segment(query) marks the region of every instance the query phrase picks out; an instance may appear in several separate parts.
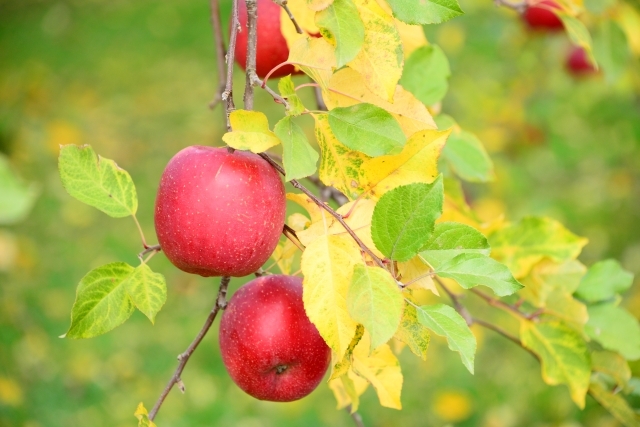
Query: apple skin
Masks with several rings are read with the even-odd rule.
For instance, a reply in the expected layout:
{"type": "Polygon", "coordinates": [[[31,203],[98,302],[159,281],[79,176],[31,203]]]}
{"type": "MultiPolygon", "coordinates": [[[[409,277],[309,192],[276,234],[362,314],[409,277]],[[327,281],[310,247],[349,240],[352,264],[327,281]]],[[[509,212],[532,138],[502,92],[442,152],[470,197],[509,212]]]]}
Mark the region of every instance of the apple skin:
{"type": "MultiPolygon", "coordinates": [[[[257,42],[256,65],[256,74],[263,79],[273,68],[282,63],[287,61],[289,54],[289,50],[285,39],[281,32],[281,8],[271,0],[257,0],[258,13],[257,24],[257,42]]],[[[235,59],[242,68],[246,70],[248,37],[247,22],[247,8],[244,0],[239,0],[238,4],[239,20],[242,29],[237,35],[237,41],[235,51],[235,59]]],[[[292,74],[299,74],[292,65],[286,65],[274,71],[270,77],[281,77],[292,74]]]]}
{"type": "Polygon", "coordinates": [[[186,272],[206,276],[245,276],[258,270],[268,259],[277,245],[284,225],[286,205],[285,189],[278,173],[270,164],[256,154],[240,151],[230,153],[227,149],[203,146],[190,146],[177,153],[169,162],[162,175],[155,204],[155,227],[160,246],[167,257],[175,266],[186,272]]]}
{"type": "Polygon", "coordinates": [[[522,15],[523,20],[526,22],[531,29],[549,31],[559,31],[564,29],[564,26],[560,18],[553,12],[548,9],[561,9],[559,4],[552,0],[543,0],[529,6],[522,15]]]}
{"type": "Polygon", "coordinates": [[[566,67],[570,74],[577,76],[584,76],[593,74],[597,74],[597,70],[594,65],[590,62],[587,54],[585,50],[581,47],[575,47],[572,48],[567,58],[566,67]]]}
{"type": "Polygon", "coordinates": [[[224,364],[233,381],[244,391],[257,399],[278,402],[287,402],[300,399],[313,391],[321,381],[330,363],[331,352],[313,324],[309,320],[304,309],[302,297],[302,279],[294,276],[269,275],[257,278],[243,286],[232,296],[222,317],[219,335],[220,350],[224,364]]]}

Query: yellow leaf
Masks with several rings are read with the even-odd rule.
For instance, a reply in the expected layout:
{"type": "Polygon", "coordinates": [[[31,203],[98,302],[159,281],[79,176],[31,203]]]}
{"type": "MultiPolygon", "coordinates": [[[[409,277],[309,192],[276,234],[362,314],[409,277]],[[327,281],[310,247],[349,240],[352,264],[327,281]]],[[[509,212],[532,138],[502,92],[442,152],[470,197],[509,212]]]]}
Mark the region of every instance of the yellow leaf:
{"type": "Polygon", "coordinates": [[[305,229],[311,225],[311,223],[308,218],[304,215],[300,213],[294,213],[287,218],[287,223],[293,230],[297,231],[301,231],[305,229]]]}
{"type": "Polygon", "coordinates": [[[310,197],[305,194],[299,193],[287,193],[286,198],[296,203],[305,209],[309,214],[312,223],[322,220],[323,216],[323,209],[316,204],[310,197]]]}
{"type": "Polygon", "coordinates": [[[333,3],[333,0],[307,0],[308,8],[314,11],[320,11],[325,9],[333,3]]]}
{"type": "Polygon", "coordinates": [[[395,334],[396,342],[399,341],[408,345],[411,351],[423,360],[426,360],[427,351],[430,340],[430,334],[426,327],[419,322],[415,306],[410,304],[406,304],[403,314],[400,325],[395,334]]]}
{"type": "Polygon", "coordinates": [[[405,59],[409,57],[416,49],[422,46],[428,45],[428,42],[424,33],[422,26],[416,25],[410,25],[394,18],[394,23],[402,41],[403,50],[405,59]]]}
{"type": "Polygon", "coordinates": [[[289,239],[286,239],[277,245],[271,257],[277,265],[280,270],[282,274],[288,275],[291,274],[291,268],[293,263],[293,259],[295,254],[298,249],[289,239]]]}
{"type": "Polygon", "coordinates": [[[249,150],[255,153],[261,153],[281,142],[274,133],[270,130],[267,117],[261,112],[241,110],[236,110],[231,112],[229,117],[231,126],[233,131],[224,134],[222,139],[227,144],[234,149],[243,150],[249,150]]]}
{"type": "Polygon", "coordinates": [[[380,97],[388,101],[392,101],[396,89],[396,85],[402,74],[403,61],[402,42],[394,23],[394,19],[381,8],[375,0],[353,0],[357,8],[365,27],[365,33],[364,42],[361,50],[355,58],[347,65],[364,76],[365,82],[371,91],[380,97]]]}
{"type": "Polygon", "coordinates": [[[365,191],[364,196],[379,199],[384,193],[407,183],[432,183],[438,175],[437,164],[440,153],[446,141],[450,131],[424,130],[414,134],[407,142],[401,153],[397,155],[383,156],[369,159],[361,166],[365,174],[360,181],[365,191]]]}
{"type": "Polygon", "coordinates": [[[310,320],[330,347],[336,352],[339,359],[343,356],[356,331],[357,324],[348,314],[346,300],[348,290],[355,264],[363,263],[359,248],[351,238],[341,238],[336,236],[326,235],[315,240],[307,247],[302,256],[301,266],[304,277],[303,286],[303,300],[306,312],[310,320]]]}
{"type": "MultiPolygon", "coordinates": [[[[349,226],[368,248],[378,257],[384,258],[384,255],[377,250],[372,240],[371,233],[371,223],[374,207],[375,209],[375,201],[366,199],[360,199],[346,204],[337,209],[337,212],[343,215],[345,223],[349,226]]],[[[298,233],[297,234],[301,242],[306,246],[319,237],[325,234],[336,235],[350,237],[344,227],[333,217],[326,215],[326,217],[318,220],[305,230],[298,233]]]]}
{"type": "MultiPolygon", "coordinates": [[[[315,11],[311,9],[308,0],[288,0],[287,5],[293,16],[295,17],[296,21],[302,30],[308,34],[317,34],[320,32],[315,23],[315,11]]],[[[300,38],[305,36],[298,33],[284,8],[280,8],[280,23],[281,31],[289,47],[293,46],[300,38]]]]}
{"type": "Polygon", "coordinates": [[[375,389],[381,405],[387,407],[395,409],[402,409],[400,398],[403,380],[399,362],[391,350],[388,344],[381,345],[369,355],[370,341],[368,334],[365,334],[354,350],[352,364],[354,372],[371,383],[375,389]]]}
{"type": "Polygon", "coordinates": [[[636,57],[640,57],[640,12],[635,9],[631,4],[621,2],[618,6],[618,13],[616,13],[615,19],[625,32],[631,50],[636,57]]]}
{"type": "Polygon", "coordinates": [[[401,282],[405,284],[409,284],[408,288],[415,289],[415,288],[428,290],[432,292],[436,295],[440,295],[434,283],[431,275],[429,275],[432,271],[431,267],[418,255],[406,262],[398,262],[398,272],[401,277],[401,282]]]}
{"type": "Polygon", "coordinates": [[[347,374],[335,379],[329,381],[328,385],[333,392],[337,402],[337,409],[342,409],[350,405],[351,405],[351,412],[357,411],[359,404],[359,398],[366,390],[369,384],[366,380],[356,375],[353,371],[349,370],[347,374]]]}
{"type": "Polygon", "coordinates": [[[140,402],[135,412],[134,411],[134,415],[139,421],[138,427],[157,427],[155,423],[148,418],[148,413],[142,402],[140,402]]]}
{"type": "Polygon", "coordinates": [[[386,110],[398,121],[406,136],[409,137],[418,131],[426,129],[437,129],[436,125],[431,115],[425,106],[409,92],[398,85],[395,87],[394,102],[389,102],[376,95],[368,89],[361,74],[349,68],[344,68],[334,73],[329,82],[329,89],[322,94],[330,110],[337,107],[347,107],[362,102],[370,103],[386,110]]]}
{"type": "Polygon", "coordinates": [[[291,45],[289,54],[288,61],[294,64],[315,81],[322,87],[326,88],[333,72],[336,67],[335,47],[330,44],[323,38],[318,38],[305,36],[297,40],[291,45]]]}
{"type": "MultiPolygon", "coordinates": [[[[338,378],[346,374],[349,370],[351,366],[351,362],[353,351],[361,339],[363,335],[365,330],[362,324],[358,324],[356,330],[355,334],[350,343],[342,359],[334,363],[334,360],[332,360],[332,367],[331,371],[330,380],[338,378]]],[[[335,352],[332,352],[332,356],[335,356],[335,352]]]]}

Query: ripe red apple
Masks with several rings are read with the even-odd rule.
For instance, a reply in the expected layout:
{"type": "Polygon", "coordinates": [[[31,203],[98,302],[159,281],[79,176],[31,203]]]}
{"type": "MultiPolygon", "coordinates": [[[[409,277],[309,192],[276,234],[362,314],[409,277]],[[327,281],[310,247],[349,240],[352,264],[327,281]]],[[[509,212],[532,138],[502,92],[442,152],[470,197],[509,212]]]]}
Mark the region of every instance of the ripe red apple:
{"type": "Polygon", "coordinates": [[[572,75],[579,76],[584,76],[597,73],[597,70],[593,63],[589,59],[587,54],[585,50],[581,47],[574,46],[571,51],[567,59],[566,65],[567,69],[572,75]]]}
{"type": "MultiPolygon", "coordinates": [[[[280,7],[271,0],[257,0],[258,13],[257,24],[257,40],[256,73],[260,78],[264,78],[271,69],[288,60],[289,50],[286,41],[281,32],[280,7]]],[[[237,35],[237,42],[235,50],[235,59],[242,68],[246,70],[248,36],[247,23],[247,8],[244,0],[240,0],[238,4],[239,10],[239,21],[242,30],[237,35]]],[[[286,65],[274,71],[271,77],[281,77],[296,73],[294,66],[286,65]]]]}
{"type": "Polygon", "coordinates": [[[257,399],[282,402],[297,400],[311,393],[322,380],[330,361],[330,350],[305,313],[302,297],[302,279],[294,276],[270,275],[256,278],[239,289],[229,301],[220,324],[219,341],[223,362],[233,381],[244,391],[257,399]]]}
{"type": "Polygon", "coordinates": [[[559,4],[552,0],[543,0],[538,2],[532,2],[527,8],[522,15],[522,17],[529,27],[536,30],[557,31],[562,30],[564,27],[561,20],[551,9],[555,9],[560,10],[561,8],[559,4]]]}
{"type": "Polygon", "coordinates": [[[203,276],[243,276],[253,273],[263,265],[275,249],[284,225],[286,203],[284,186],[277,171],[267,162],[256,154],[239,151],[231,153],[226,149],[202,146],[189,146],[178,153],[170,160],[162,175],[155,205],[155,227],[160,245],[169,260],[181,270],[203,276]]]}

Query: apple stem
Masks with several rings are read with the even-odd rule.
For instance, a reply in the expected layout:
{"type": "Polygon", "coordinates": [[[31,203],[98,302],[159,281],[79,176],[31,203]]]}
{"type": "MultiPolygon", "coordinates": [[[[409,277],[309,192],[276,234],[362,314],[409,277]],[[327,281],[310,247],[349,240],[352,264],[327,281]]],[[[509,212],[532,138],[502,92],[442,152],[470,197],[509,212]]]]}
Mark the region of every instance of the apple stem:
{"type": "Polygon", "coordinates": [[[181,375],[189,359],[207,333],[214,321],[218,313],[226,308],[227,304],[226,297],[228,287],[230,280],[230,276],[225,276],[221,278],[218,293],[215,304],[212,309],[203,326],[195,338],[184,352],[178,356],[179,364],[168,383],[153,407],[149,414],[149,420],[154,420],[160,408],[174,385],[177,385],[184,393],[185,387],[181,379],[181,375]]]}

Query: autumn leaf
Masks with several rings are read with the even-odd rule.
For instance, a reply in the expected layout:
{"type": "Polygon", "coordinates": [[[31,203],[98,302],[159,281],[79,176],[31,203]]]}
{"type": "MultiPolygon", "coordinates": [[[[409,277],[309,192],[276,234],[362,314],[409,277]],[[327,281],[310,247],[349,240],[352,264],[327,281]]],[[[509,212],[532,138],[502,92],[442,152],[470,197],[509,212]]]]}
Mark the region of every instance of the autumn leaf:
{"type": "Polygon", "coordinates": [[[261,153],[276,145],[281,144],[278,138],[269,128],[268,118],[263,113],[255,111],[236,110],[231,112],[229,119],[233,131],[225,133],[222,138],[224,142],[234,149],[251,151],[255,153],[261,153]]]}

